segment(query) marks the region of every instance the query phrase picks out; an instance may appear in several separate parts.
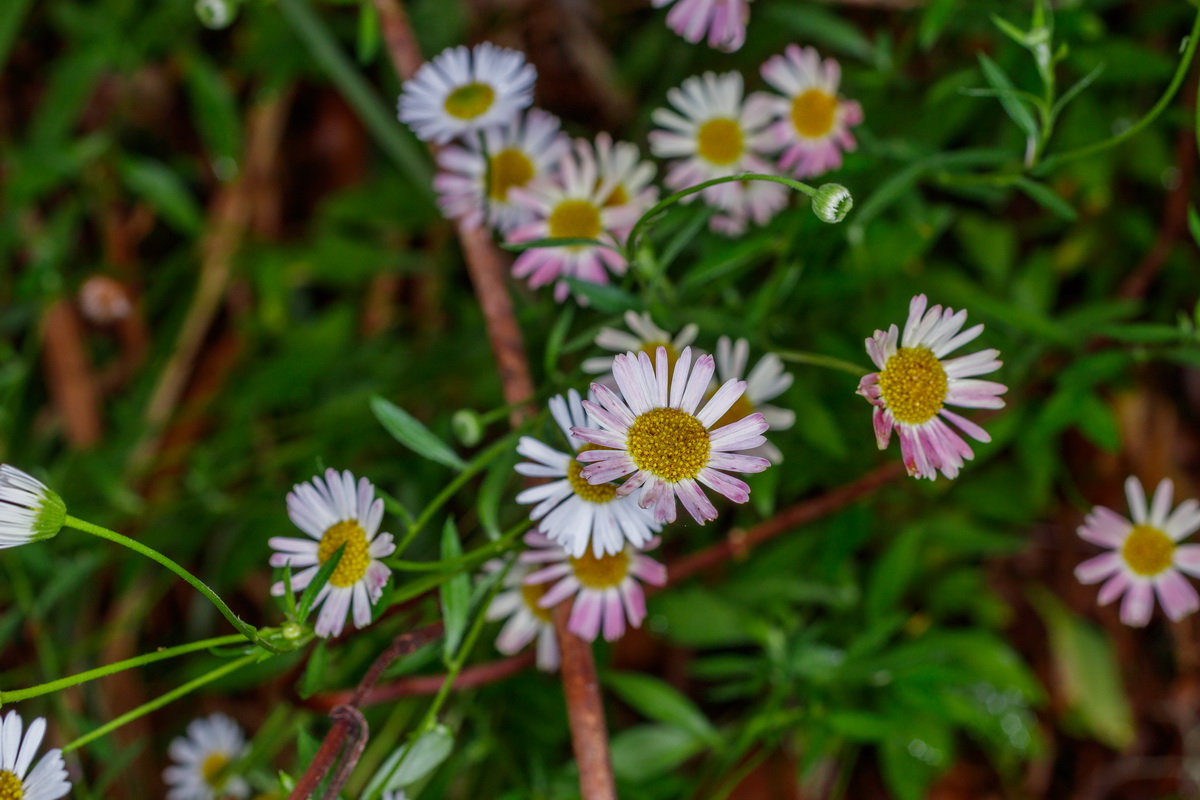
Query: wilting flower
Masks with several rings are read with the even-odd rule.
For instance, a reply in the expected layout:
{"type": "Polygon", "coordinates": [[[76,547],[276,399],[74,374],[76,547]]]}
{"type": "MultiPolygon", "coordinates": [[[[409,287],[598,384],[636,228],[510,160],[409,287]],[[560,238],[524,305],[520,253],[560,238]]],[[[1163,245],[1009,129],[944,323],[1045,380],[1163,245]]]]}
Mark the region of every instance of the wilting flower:
{"type": "Polygon", "coordinates": [[[439,192],[438,203],[446,217],[461,220],[468,228],[479,228],[484,222],[503,233],[531,220],[532,213],[514,202],[509,192],[549,175],[568,147],[568,141],[559,129],[559,120],[543,110],[532,109],[509,125],[490,128],[483,132],[484,145],[473,139],[468,139],[463,146],[448,146],[439,152],[437,162],[442,171],[434,178],[433,186],[439,192]]]}
{"type": "Polygon", "coordinates": [[[651,0],[654,8],[675,4],[667,16],[667,26],[690,43],[696,44],[707,35],[708,46],[729,52],[738,50],[745,42],[749,8],[749,0],[651,0]]]}
{"type": "Polygon", "coordinates": [[[641,212],[636,204],[610,205],[620,177],[600,170],[593,146],[584,140],[577,140],[571,152],[563,156],[555,176],[512,191],[517,203],[533,214],[534,221],[516,228],[509,236],[509,241],[518,243],[547,238],[576,238],[602,241],[610,247],[588,244],[535,248],[522,252],[513,263],[513,274],[519,278],[528,278],[530,287],[535,288],[557,281],[554,296],[560,302],[566,298],[570,290],[566,276],[597,284],[608,283],[608,271],[621,275],[627,270],[625,257],[611,247],[617,245],[617,235],[631,227],[641,212]]]}
{"type": "Polygon", "coordinates": [[[44,718],[33,719],[22,738],[23,720],[17,712],[9,711],[0,725],[0,798],[7,800],[56,800],[70,793],[71,786],[60,749],[55,748],[48,751],[30,771],[30,767],[45,734],[46,722],[44,718]]]}
{"type": "MultiPolygon", "coordinates": [[[[524,539],[529,548],[519,556],[522,564],[543,565],[524,579],[525,586],[553,583],[537,602],[543,609],[552,609],[568,598],[576,595],[568,623],[569,630],[585,640],[593,641],[601,631],[608,642],[623,636],[626,626],[639,627],[646,615],[645,597],[641,582],[662,586],[666,580],[666,569],[662,564],[643,554],[639,549],[629,546],[615,554],[596,556],[588,551],[578,558],[571,557],[563,549],[541,534],[529,532],[524,539]]],[[[658,541],[656,537],[648,543],[648,550],[657,547],[658,541]]]]}
{"type": "Polygon", "coordinates": [[[1137,478],[1132,476],[1126,479],[1125,488],[1133,522],[1103,506],[1094,507],[1078,530],[1079,537],[1111,551],[1082,562],[1075,570],[1076,577],[1085,585],[1104,581],[1097,600],[1102,606],[1124,595],[1119,616],[1124,624],[1134,626],[1146,626],[1153,611],[1155,593],[1170,620],[1179,620],[1200,608],[1200,597],[1180,571],[1200,577],[1200,544],[1176,544],[1200,528],[1200,503],[1193,499],[1186,500],[1171,512],[1173,485],[1170,480],[1161,480],[1148,509],[1143,488],[1137,478]]]}
{"type": "MultiPolygon", "coordinates": [[[[339,636],[352,605],[355,626],[361,628],[371,623],[373,606],[379,599],[392,571],[379,560],[392,554],[396,548],[390,533],[378,534],[383,512],[383,500],[375,497],[373,485],[365,478],[358,479],[356,488],[354,476],[348,471],[340,473],[329,468],[323,481],[319,476],[293,487],[287,498],[289,518],[312,540],[273,536],[268,543],[276,551],[269,560],[273,567],[293,566],[305,568],[291,577],[292,589],[299,592],[309,585],[322,565],[344,545],[344,551],[328,582],[317,595],[315,605],[323,605],[314,629],[318,636],[339,636]]],[[[279,597],[286,590],[281,580],[272,586],[271,593],[279,597]]]]}
{"type": "MultiPolygon", "coordinates": [[[[688,324],[677,334],[673,336],[655,324],[649,313],[638,313],[630,310],[625,313],[626,324],[630,332],[605,327],[600,330],[595,339],[596,346],[618,353],[633,352],[644,352],[648,355],[653,355],[658,347],[666,347],[669,363],[672,367],[682,350],[694,341],[698,333],[698,325],[688,324]]],[[[586,359],[582,365],[583,370],[590,374],[612,373],[613,356],[602,356],[586,359]]]]}
{"type": "Polygon", "coordinates": [[[62,528],[66,518],[66,505],[59,495],[25,472],[6,464],[0,464],[0,549],[21,545],[50,538],[56,535],[62,528]]]}
{"type": "Polygon", "coordinates": [[[945,361],[941,358],[978,337],[985,326],[981,324],[962,331],[968,312],[935,306],[926,311],[927,300],[924,294],[913,297],[902,340],[894,323],[887,332],[879,330],[866,343],[867,352],[881,371],[862,377],[857,392],[875,406],[873,419],[878,448],[887,449],[893,428],[898,430],[903,461],[910,476],[935,480],[938,471],[953,480],[965,461],[975,457],[969,445],[946,421],[950,422],[979,442],[990,442],[990,436],[980,426],[945,408],[946,404],[974,408],[1001,408],[1005,403],[999,396],[1008,390],[1003,384],[973,378],[999,369],[998,350],[989,349],[945,361]]]}
{"type": "Polygon", "coordinates": [[[840,65],[833,59],[821,60],[815,49],[789,45],[784,54],[772,57],[760,68],[764,79],[785,97],[773,99],[773,107],[777,120],[772,129],[776,139],[776,147],[784,149],[779,166],[800,178],[817,175],[839,167],[842,162],[842,152],[855,150],[856,142],[849,129],[863,121],[862,107],[855,101],[839,99],[840,65]]]}
{"type": "Polygon", "coordinates": [[[712,355],[699,356],[693,370],[691,349],[686,347],[671,371],[665,346],[656,349],[654,365],[645,353],[617,355],[612,368],[621,397],[602,384],[592,383],[592,390],[599,403],[583,402],[588,415],[600,428],[573,427],[571,433],[602,448],[579,453],[579,460],[589,464],[580,474],[591,484],[603,484],[631,474],[616,490],[619,497],[644,487],[639,500],[642,507],[653,508],[656,522],[673,522],[676,517],[676,497],[699,524],[716,518],[717,511],[701,487],[701,483],[737,503],[745,503],[749,496],[748,484],[719,470],[758,473],[770,466],[766,459],[732,452],[751,449],[764,444],[768,424],[760,412],[713,429],[745,391],[745,381],[731,380],[722,385],[701,410],[697,411],[716,369],[712,355]]]}
{"type": "Polygon", "coordinates": [[[163,771],[163,778],[169,787],[166,800],[212,800],[229,797],[246,798],[251,789],[241,776],[229,775],[227,768],[246,752],[245,736],[236,722],[224,714],[216,713],[208,717],[195,719],[187,726],[187,736],[174,738],[169,747],[169,755],[174,763],[163,771]]]}
{"type": "MultiPolygon", "coordinates": [[[[537,663],[540,669],[549,672],[557,670],[560,659],[552,618],[552,611],[537,604],[549,588],[546,584],[527,585],[523,582],[532,569],[529,565],[519,563],[512,567],[504,579],[505,590],[496,595],[487,609],[486,618],[490,621],[507,619],[496,640],[496,648],[506,655],[515,655],[537,637],[537,663]]],[[[497,558],[482,565],[485,572],[495,572],[503,568],[504,562],[497,558]]]]}
{"type": "Polygon", "coordinates": [[[484,42],[471,49],[461,46],[449,48],[419,68],[413,78],[405,82],[399,101],[399,119],[408,124],[420,139],[440,143],[513,122],[519,112],[531,104],[536,71],[520,52],[484,42]]]}
{"type": "MultiPolygon", "coordinates": [[[[793,382],[793,374],[784,371],[781,358],[773,353],[767,353],[750,371],[746,381],[746,391],[715,424],[717,428],[748,416],[756,412],[761,413],[771,430],[786,430],[794,424],[795,412],[766,404],[770,400],[776,398],[790,387],[793,382]]],[[[745,338],[733,342],[723,335],[719,340],[716,352],[716,369],[720,381],[739,380],[746,376],[750,346],[745,338]]],[[[782,453],[769,441],[749,452],[765,457],[774,465],[782,462],[782,453]]]]}
{"type": "Polygon", "coordinates": [[[599,448],[573,436],[572,427],[587,425],[588,421],[578,392],[572,389],[565,398],[561,395],[550,398],[549,405],[552,415],[573,449],[569,456],[529,436],[522,436],[516,450],[533,461],[519,463],[515,468],[521,474],[556,480],[526,489],[517,496],[517,503],[536,504],[530,513],[530,518],[539,522],[539,530],[566,549],[574,557],[581,557],[590,544],[595,555],[620,552],[627,542],[642,548],[659,528],[651,515],[637,504],[636,498],[617,495],[617,487],[611,484],[592,485],[581,477],[582,465],[575,459],[578,452],[591,451],[599,448]]]}

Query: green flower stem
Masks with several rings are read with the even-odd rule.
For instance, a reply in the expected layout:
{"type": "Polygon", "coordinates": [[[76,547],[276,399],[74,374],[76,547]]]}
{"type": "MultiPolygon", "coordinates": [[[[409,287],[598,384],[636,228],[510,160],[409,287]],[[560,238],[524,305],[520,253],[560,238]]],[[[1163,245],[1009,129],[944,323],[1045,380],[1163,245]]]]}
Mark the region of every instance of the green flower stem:
{"type": "Polygon", "coordinates": [[[817,189],[804,183],[786,177],[771,175],[749,173],[709,180],[674,193],[653,206],[638,219],[630,231],[624,247],[626,259],[632,262],[637,249],[637,245],[643,230],[658,214],[686,197],[713,186],[736,181],[759,180],[778,183],[811,196],[816,195],[817,189]]]}
{"type": "Polygon", "coordinates": [[[774,351],[781,359],[787,362],[807,364],[842,371],[860,377],[869,374],[872,370],[842,359],[815,353],[800,351],[774,351]]]}
{"type": "Polygon", "coordinates": [[[114,542],[128,548],[157,562],[173,572],[206,597],[235,628],[247,639],[267,650],[277,653],[285,651],[261,638],[255,627],[241,620],[234,613],[214,591],[184,568],[156,550],[138,541],[92,523],[67,515],[64,524],[68,527],[114,542]]]}
{"type": "Polygon", "coordinates": [[[1200,13],[1198,13],[1188,37],[1185,51],[1170,84],[1160,99],[1145,116],[1122,132],[1099,142],[1049,157],[1032,173],[1038,176],[1045,175],[1055,167],[1067,162],[1092,155],[1115,146],[1135,135],[1155,120],[1166,108],[1186,78],[1190,65],[1200,40],[1200,13]]]}
{"type": "MultiPolygon", "coordinates": [[[[389,607],[406,602],[436,588],[458,574],[458,570],[436,572],[422,576],[406,583],[403,587],[396,590],[389,599],[389,607]]],[[[495,555],[499,555],[503,550],[512,547],[518,537],[533,527],[533,521],[525,520],[504,533],[500,539],[467,555],[474,557],[482,551],[492,547],[496,548],[495,555]],[[497,546],[502,543],[506,546],[503,549],[497,546]]]]}
{"type": "Polygon", "coordinates": [[[251,663],[263,658],[263,654],[253,653],[227,663],[152,700],[128,712],[64,746],[61,752],[68,753],[106,735],[130,722],[162,707],[188,694],[194,690],[234,672],[251,663]]]}
{"type": "Polygon", "coordinates": [[[207,639],[157,651],[117,662],[56,680],[23,689],[0,691],[0,706],[6,703],[16,702],[54,692],[123,671],[193,652],[219,646],[238,644],[245,641],[245,637],[239,633],[207,639]]]}
{"type": "Polygon", "coordinates": [[[385,559],[384,563],[395,569],[412,572],[457,572],[475,566],[477,562],[502,553],[511,548],[514,541],[532,526],[532,522],[524,522],[506,532],[501,537],[474,550],[457,557],[440,561],[411,561],[396,559],[385,559]]]}

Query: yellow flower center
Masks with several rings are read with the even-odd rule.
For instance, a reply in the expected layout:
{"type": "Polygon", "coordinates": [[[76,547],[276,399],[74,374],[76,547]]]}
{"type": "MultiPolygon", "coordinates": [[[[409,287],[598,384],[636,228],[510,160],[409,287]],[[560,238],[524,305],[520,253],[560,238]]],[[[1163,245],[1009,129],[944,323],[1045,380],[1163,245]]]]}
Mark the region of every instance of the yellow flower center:
{"type": "Polygon", "coordinates": [[[538,603],[548,590],[550,582],[532,585],[522,584],[521,589],[522,598],[530,612],[541,621],[548,623],[552,621],[552,610],[540,607],[538,603]]]}
{"type": "Polygon", "coordinates": [[[800,135],[809,138],[818,138],[825,135],[832,129],[838,104],[837,98],[817,89],[810,89],[793,98],[790,115],[794,126],[800,135]]]}
{"type": "MultiPolygon", "coordinates": [[[[580,474],[584,465],[574,459],[569,462],[567,469],[567,478],[575,495],[588,502],[599,504],[611,502],[616,496],[616,487],[610,483],[595,485],[588,483],[580,474]]],[[[591,443],[584,445],[579,452],[607,449],[591,443]]]]}
{"type": "Polygon", "coordinates": [[[206,758],[201,767],[201,774],[206,784],[215,789],[219,789],[223,783],[221,774],[230,761],[228,757],[225,753],[214,752],[206,758]]]}
{"type": "Polygon", "coordinates": [[[638,469],[646,470],[657,477],[672,483],[695,477],[708,462],[710,451],[709,433],[695,416],[675,408],[654,408],[638,416],[631,425],[627,435],[627,450],[638,469]]]}
{"type": "Polygon", "coordinates": [[[454,117],[464,120],[475,119],[488,111],[491,107],[495,98],[495,93],[491,86],[481,83],[470,83],[455,89],[448,95],[444,103],[444,107],[447,113],[454,117]]]}
{"type": "Polygon", "coordinates": [[[584,588],[595,589],[615,588],[624,580],[629,568],[629,558],[624,550],[616,554],[605,554],[597,558],[589,548],[580,558],[569,557],[569,562],[576,578],[584,588]]]}
{"type": "Polygon", "coordinates": [[[1133,527],[1121,549],[1121,555],[1130,569],[1136,574],[1147,577],[1156,575],[1173,565],[1175,542],[1163,531],[1152,526],[1141,524],[1133,527]]]}
{"type": "Polygon", "coordinates": [[[747,398],[744,392],[712,427],[712,430],[716,430],[724,426],[738,421],[754,413],[755,409],[753,405],[747,398]]]}
{"type": "Polygon", "coordinates": [[[943,406],[948,390],[948,381],[945,371],[937,357],[926,347],[907,348],[902,346],[887,362],[884,370],[880,372],[878,383],[883,400],[895,419],[900,422],[914,425],[923,423],[933,418],[943,406]]]}
{"type": "Polygon", "coordinates": [[[742,155],[744,147],[742,130],[737,121],[729,118],[715,118],[700,126],[697,133],[697,152],[699,156],[713,164],[721,166],[732,164],[742,155]]]}
{"type": "Polygon", "coordinates": [[[0,773],[0,800],[22,800],[24,797],[24,788],[22,782],[13,772],[3,769],[0,773]]]}
{"type": "Polygon", "coordinates": [[[613,189],[603,203],[603,207],[612,207],[624,205],[629,202],[629,197],[624,184],[618,183],[613,189]]]}
{"type": "Polygon", "coordinates": [[[600,209],[590,201],[582,200],[565,200],[557,205],[550,214],[548,224],[550,238],[581,238],[594,239],[602,232],[600,209]]]}
{"type": "Polygon", "coordinates": [[[510,148],[499,152],[492,157],[490,163],[489,188],[488,192],[490,200],[502,202],[507,199],[509,188],[525,186],[534,174],[534,164],[521,150],[510,148]]]}
{"type": "Polygon", "coordinates": [[[369,548],[364,530],[356,520],[347,520],[335,524],[326,531],[318,546],[318,562],[323,565],[344,543],[345,549],[328,583],[339,588],[353,585],[363,578],[370,563],[369,548]]]}

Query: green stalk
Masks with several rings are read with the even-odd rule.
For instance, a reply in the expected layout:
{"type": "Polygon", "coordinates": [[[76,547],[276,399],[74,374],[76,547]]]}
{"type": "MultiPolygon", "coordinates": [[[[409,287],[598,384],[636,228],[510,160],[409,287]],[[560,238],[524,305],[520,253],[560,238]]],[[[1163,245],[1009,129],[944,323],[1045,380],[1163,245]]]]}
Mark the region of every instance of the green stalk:
{"type": "Polygon", "coordinates": [[[871,369],[862,367],[852,362],[830,356],[802,351],[774,351],[783,361],[813,365],[841,371],[860,377],[870,373],[871,369]]]}
{"type": "Polygon", "coordinates": [[[5,703],[16,702],[39,696],[84,683],[119,672],[153,663],[200,650],[243,642],[245,637],[240,634],[231,634],[165,649],[124,660],[56,680],[23,689],[0,691],[0,707],[5,703]]]}

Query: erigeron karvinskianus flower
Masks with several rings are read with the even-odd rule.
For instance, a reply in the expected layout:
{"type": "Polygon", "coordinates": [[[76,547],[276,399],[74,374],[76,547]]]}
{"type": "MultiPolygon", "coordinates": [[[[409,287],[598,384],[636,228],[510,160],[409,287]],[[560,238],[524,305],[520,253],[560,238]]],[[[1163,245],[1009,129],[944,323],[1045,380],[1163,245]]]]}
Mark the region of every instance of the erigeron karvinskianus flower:
{"type": "MultiPolygon", "coordinates": [[[[547,238],[576,238],[596,240],[615,246],[619,236],[630,229],[641,213],[639,206],[631,201],[621,205],[609,205],[618,184],[618,176],[601,171],[592,145],[584,140],[577,140],[569,152],[561,158],[554,176],[511,191],[516,203],[531,212],[534,220],[515,229],[508,237],[508,241],[518,243],[547,238]]],[[[519,278],[528,278],[531,289],[555,282],[555,299],[561,302],[571,292],[566,277],[597,284],[606,284],[609,280],[608,272],[623,275],[628,265],[623,255],[607,246],[581,244],[577,245],[533,248],[522,252],[513,263],[513,274],[519,278]]]]}
{"type": "MultiPolygon", "coordinates": [[[[762,156],[772,148],[773,136],[767,129],[773,120],[773,99],[761,93],[744,98],[743,76],[735,72],[719,75],[708,72],[686,79],[679,88],[670,89],[667,96],[673,109],[660,108],[653,113],[653,120],[660,127],[649,134],[652,151],[658,157],[672,159],[665,180],[666,185],[673,190],[681,190],[710,180],[748,173],[773,174],[776,169],[762,156]]],[[[729,218],[744,222],[751,219],[760,224],[765,223],[783,204],[779,198],[786,199],[787,189],[779,184],[754,181],[732,181],[705,188],[699,195],[710,205],[724,211],[729,218]],[[749,191],[756,183],[768,188],[749,191]]],[[[697,195],[689,195],[682,202],[689,202],[697,195]]]]}
{"type": "Polygon", "coordinates": [[[1102,606],[1124,595],[1120,611],[1121,622],[1133,626],[1145,626],[1151,618],[1156,594],[1168,618],[1177,621],[1200,608],[1200,597],[1180,571],[1200,578],[1200,544],[1177,544],[1200,527],[1200,503],[1193,499],[1187,500],[1171,511],[1173,484],[1169,479],[1160,482],[1148,508],[1143,487],[1136,477],[1126,479],[1125,487],[1132,521],[1103,506],[1094,507],[1078,530],[1080,538],[1111,551],[1082,562],[1075,570],[1076,577],[1084,584],[1104,582],[1097,599],[1102,606]]]}
{"type": "Polygon", "coordinates": [[[588,419],[578,392],[572,389],[565,396],[559,395],[550,399],[549,406],[554,419],[571,445],[571,454],[564,453],[528,436],[521,437],[516,451],[532,461],[519,463],[515,469],[523,475],[556,480],[525,489],[516,498],[518,503],[535,504],[529,517],[538,522],[539,530],[564,548],[572,557],[580,557],[589,547],[595,555],[620,552],[627,543],[643,548],[660,527],[649,512],[639,506],[635,497],[617,495],[617,487],[609,483],[593,485],[581,477],[582,466],[576,458],[577,453],[596,450],[596,446],[574,436],[571,431],[575,427],[588,425],[588,419]]]}
{"type": "MultiPolygon", "coordinates": [[[[504,579],[504,589],[494,597],[486,612],[486,618],[490,621],[506,620],[496,640],[496,649],[506,655],[514,655],[537,638],[537,664],[540,669],[550,672],[558,669],[560,657],[552,619],[552,610],[540,606],[539,602],[549,587],[545,584],[525,584],[524,580],[532,570],[528,564],[518,563],[511,568],[504,579]]],[[[494,573],[504,567],[503,560],[495,559],[483,564],[484,572],[494,573]]]]}
{"type": "Polygon", "coordinates": [[[707,43],[711,47],[728,52],[736,51],[744,44],[749,13],[749,0],[651,0],[654,7],[673,5],[666,18],[667,26],[693,45],[707,36],[707,43]]]}
{"type": "Polygon", "coordinates": [[[512,123],[520,111],[530,106],[537,71],[520,52],[484,42],[470,49],[464,46],[449,48],[419,68],[414,77],[404,83],[398,105],[399,119],[409,125],[421,140],[445,143],[455,138],[472,136],[477,132],[512,123]]]}
{"type": "Polygon", "coordinates": [[[939,469],[947,478],[954,479],[965,461],[975,456],[968,443],[946,422],[950,422],[979,442],[990,442],[990,436],[980,426],[947,409],[945,405],[997,409],[1005,405],[999,396],[1007,391],[1006,385],[974,378],[999,369],[998,350],[990,349],[947,360],[943,357],[980,336],[983,324],[962,331],[968,312],[934,306],[928,309],[925,294],[913,297],[902,338],[894,324],[886,331],[877,330],[872,338],[866,340],[866,350],[880,371],[863,377],[857,391],[874,406],[873,423],[879,449],[887,449],[893,428],[899,433],[903,463],[911,476],[935,480],[939,469]]]}
{"type": "Polygon", "coordinates": [[[66,506],[59,495],[25,472],[6,464],[0,464],[0,549],[17,546],[53,537],[60,531],[66,518],[66,506]]]}
{"type": "Polygon", "coordinates": [[[855,101],[839,98],[840,66],[833,58],[822,61],[815,49],[789,45],[783,55],[775,55],[762,66],[761,71],[765,81],[784,96],[773,99],[772,104],[777,121],[772,127],[776,147],[783,150],[779,164],[781,168],[799,178],[817,175],[841,166],[843,151],[852,151],[858,146],[849,128],[862,122],[862,107],[855,101]]]}
{"type": "MultiPolygon", "coordinates": [[[[749,345],[746,339],[739,339],[733,343],[726,335],[719,338],[715,356],[717,373],[720,382],[745,378],[746,386],[745,391],[716,424],[717,428],[756,412],[761,413],[771,430],[785,430],[794,426],[795,412],[767,404],[769,400],[776,398],[792,385],[794,378],[792,374],[785,371],[780,357],[772,352],[764,355],[746,376],[749,356],[749,345]]],[[[768,442],[748,452],[767,458],[772,464],[780,464],[783,458],[782,453],[773,444],[768,442]]]]}
{"type": "MultiPolygon", "coordinates": [[[[623,635],[627,625],[639,628],[646,615],[645,597],[641,582],[662,586],[666,580],[666,567],[629,544],[618,553],[596,556],[589,550],[576,559],[544,535],[534,532],[524,536],[528,549],[518,558],[522,563],[535,566],[535,571],[524,577],[525,586],[548,585],[537,604],[548,611],[571,597],[575,597],[568,622],[569,631],[591,642],[602,632],[606,641],[613,641],[623,635]]],[[[648,542],[647,550],[658,546],[657,537],[648,542]]]]}
{"type": "Polygon", "coordinates": [[[31,770],[34,758],[46,731],[46,722],[44,718],[34,719],[22,735],[23,720],[16,711],[9,711],[0,724],[0,797],[4,800],[57,800],[67,795],[71,788],[61,751],[57,748],[48,750],[31,770]]]}
{"type": "MultiPolygon", "coordinates": [[[[272,537],[268,542],[275,551],[270,560],[272,567],[303,568],[291,577],[292,589],[299,592],[309,585],[322,565],[344,545],[344,551],[328,582],[317,595],[315,605],[322,605],[314,630],[321,637],[337,636],[342,632],[347,614],[352,610],[356,627],[361,628],[371,623],[373,605],[378,601],[392,571],[380,560],[392,554],[395,548],[391,533],[378,533],[383,513],[383,500],[375,497],[373,485],[364,477],[356,483],[352,473],[328,469],[324,479],[318,476],[307,482],[296,485],[287,497],[289,518],[311,539],[272,537]]],[[[271,587],[272,594],[278,596],[285,592],[284,584],[281,580],[271,587]]]]}
{"type": "MultiPolygon", "coordinates": [[[[599,175],[608,177],[612,184],[612,191],[603,201],[606,206],[628,206],[634,208],[638,217],[658,201],[658,189],[652,183],[656,170],[654,163],[642,159],[639,148],[634,143],[613,140],[607,132],[600,132],[595,137],[594,146],[599,175]]],[[[615,231],[622,240],[628,232],[628,227],[615,231]]]]}
{"type": "Polygon", "coordinates": [[[163,771],[163,778],[168,786],[167,800],[217,800],[223,798],[247,798],[251,789],[243,778],[228,773],[228,767],[246,752],[246,742],[242,730],[232,719],[219,712],[207,717],[195,719],[187,726],[187,736],[175,738],[169,745],[169,755],[174,763],[163,771]]]}
{"type": "Polygon", "coordinates": [[[655,521],[666,524],[676,519],[676,497],[699,524],[717,518],[717,511],[701,487],[701,483],[739,504],[748,501],[749,485],[721,470],[749,473],[761,472],[770,465],[766,459],[734,452],[754,449],[767,441],[762,435],[769,425],[759,412],[720,427],[714,427],[745,392],[745,381],[729,380],[698,410],[716,368],[712,355],[701,355],[693,366],[691,348],[684,348],[672,371],[665,346],[656,348],[654,364],[645,353],[617,355],[612,367],[620,396],[598,382],[591,385],[597,402],[584,401],[584,407],[597,428],[572,427],[572,434],[601,448],[579,453],[579,461],[589,464],[580,473],[590,484],[602,484],[630,475],[617,489],[618,497],[642,489],[638,502],[645,508],[653,508],[655,521]]]}
{"type": "Polygon", "coordinates": [[[483,144],[471,137],[462,146],[452,145],[440,150],[437,160],[440,171],[433,183],[441,210],[447,218],[460,220],[466,227],[474,229],[486,224],[504,234],[531,219],[532,213],[513,201],[510,191],[550,175],[569,145],[567,138],[561,133],[559,120],[543,110],[532,109],[508,125],[490,128],[483,132],[483,144]]]}
{"type": "MultiPolygon", "coordinates": [[[[681,352],[695,340],[700,328],[694,323],[685,326],[674,336],[655,324],[649,313],[639,313],[629,310],[624,316],[629,332],[607,327],[601,328],[594,341],[597,346],[619,354],[630,352],[644,352],[648,355],[653,355],[658,347],[666,347],[669,364],[673,367],[681,352]]],[[[590,374],[606,375],[602,382],[612,385],[611,376],[613,356],[601,356],[587,359],[582,364],[583,370],[590,374]]]]}

